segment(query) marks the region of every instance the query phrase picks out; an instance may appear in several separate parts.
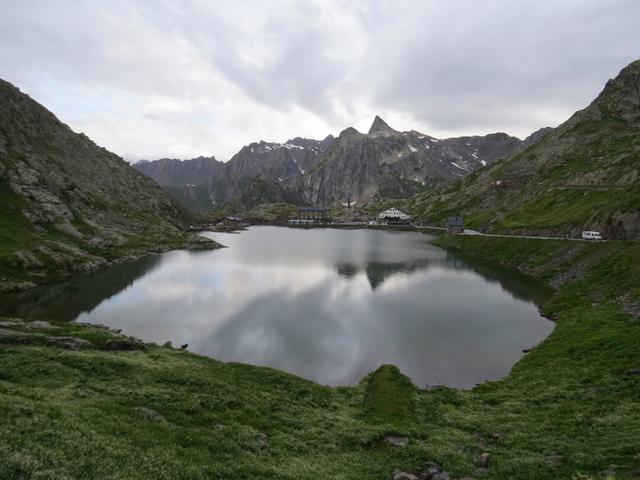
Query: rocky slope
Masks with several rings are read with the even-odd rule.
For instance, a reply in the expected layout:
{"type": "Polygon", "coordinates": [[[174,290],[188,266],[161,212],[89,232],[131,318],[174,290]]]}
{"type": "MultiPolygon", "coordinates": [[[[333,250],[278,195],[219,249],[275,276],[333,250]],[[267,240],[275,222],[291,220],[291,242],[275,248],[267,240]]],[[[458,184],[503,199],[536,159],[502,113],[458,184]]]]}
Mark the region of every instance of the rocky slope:
{"type": "MultiPolygon", "coordinates": [[[[250,188],[257,177],[261,177],[259,188],[272,193],[279,192],[285,196],[300,197],[294,192],[284,193],[283,186],[291,179],[302,175],[311,168],[332,143],[334,138],[330,135],[321,141],[297,137],[282,144],[262,141],[246,145],[226,163],[216,161],[213,157],[188,160],[184,161],[163,159],[152,161],[142,161],[135,164],[134,168],[149,176],[188,208],[198,211],[206,211],[218,208],[233,200],[238,200],[237,204],[246,203],[239,198],[250,188]],[[263,189],[267,183],[271,183],[267,190],[263,189]]],[[[278,201],[272,194],[269,198],[265,197],[261,203],[278,201]]],[[[251,195],[256,196],[256,188],[251,195]]]]}
{"type": "Polygon", "coordinates": [[[459,137],[440,140],[414,131],[400,132],[393,129],[377,115],[368,133],[364,135],[353,128],[344,130],[326,153],[309,172],[294,182],[294,187],[313,204],[332,205],[348,202],[357,203],[375,199],[408,197],[424,187],[433,187],[465,175],[480,167],[521,149],[522,141],[503,133],[496,133],[484,136],[459,137]]]}
{"type": "Polygon", "coordinates": [[[463,214],[472,228],[491,231],[578,236],[582,230],[599,230],[609,238],[640,238],[640,190],[638,184],[640,177],[640,61],[635,61],[623,69],[615,79],[608,81],[604,89],[588,107],[577,112],[564,123],[521,152],[476,172],[463,179],[437,191],[418,195],[411,202],[414,213],[427,222],[440,222],[448,215],[463,214]]]}
{"type": "Polygon", "coordinates": [[[161,186],[175,186],[196,185],[202,183],[203,180],[213,175],[220,175],[224,168],[224,163],[216,160],[215,157],[199,157],[189,160],[181,161],[183,160],[165,158],[152,161],[142,160],[133,165],[135,169],[148,176],[161,186]]]}
{"type": "Polygon", "coordinates": [[[273,204],[282,203],[299,206],[307,205],[306,200],[296,192],[283,186],[280,182],[274,182],[264,175],[260,175],[255,177],[250,185],[235,198],[226,204],[225,208],[230,211],[236,213],[249,211],[262,204],[273,204]]]}
{"type": "Polygon", "coordinates": [[[98,146],[83,134],[76,134],[50,112],[9,83],[0,80],[0,268],[0,290],[29,285],[46,275],[89,270],[121,256],[184,245],[192,239],[183,230],[190,217],[179,207],[151,180],[133,169],[119,157],[98,146]]]}

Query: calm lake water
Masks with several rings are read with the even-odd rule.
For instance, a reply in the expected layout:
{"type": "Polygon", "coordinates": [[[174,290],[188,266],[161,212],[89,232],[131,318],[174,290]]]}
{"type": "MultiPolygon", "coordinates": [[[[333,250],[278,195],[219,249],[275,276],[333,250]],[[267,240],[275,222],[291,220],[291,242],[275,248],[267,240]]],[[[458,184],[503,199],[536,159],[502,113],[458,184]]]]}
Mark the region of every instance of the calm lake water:
{"type": "Polygon", "coordinates": [[[254,227],[239,234],[211,233],[206,234],[229,248],[206,252],[177,251],[111,267],[62,284],[40,288],[0,301],[0,314],[72,320],[105,324],[148,341],[188,344],[191,351],[226,361],[234,361],[278,368],[324,384],[353,384],[383,363],[395,364],[419,386],[441,384],[466,388],[480,382],[503,377],[527,349],[546,338],[554,324],[540,316],[534,301],[543,301],[550,291],[543,285],[527,277],[486,264],[472,263],[428,244],[425,234],[369,230],[301,229],[254,227]]]}

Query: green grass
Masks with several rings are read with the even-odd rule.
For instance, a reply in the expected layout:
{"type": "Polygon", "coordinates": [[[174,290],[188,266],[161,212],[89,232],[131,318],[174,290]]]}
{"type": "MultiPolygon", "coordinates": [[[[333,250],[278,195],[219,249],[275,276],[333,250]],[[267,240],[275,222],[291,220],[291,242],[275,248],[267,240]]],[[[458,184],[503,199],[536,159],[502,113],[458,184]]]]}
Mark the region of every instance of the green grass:
{"type": "Polygon", "coordinates": [[[636,212],[640,210],[640,189],[634,188],[629,188],[625,190],[609,190],[605,191],[593,190],[585,188],[572,190],[551,190],[527,203],[521,208],[509,213],[505,218],[498,222],[498,226],[506,229],[527,228],[553,228],[568,225],[582,225],[590,220],[599,221],[606,220],[607,214],[615,212],[636,212]]]}
{"type": "Polygon", "coordinates": [[[21,213],[22,202],[20,197],[11,191],[8,182],[6,178],[0,178],[0,258],[5,258],[24,246],[29,244],[32,239],[32,235],[30,229],[30,223],[21,213]]]}
{"type": "Polygon", "coordinates": [[[510,479],[605,478],[605,470],[614,469],[616,479],[640,478],[640,376],[628,372],[640,367],[640,321],[623,310],[640,300],[640,244],[632,242],[596,243],[472,237],[440,237],[438,244],[525,271],[554,283],[559,289],[542,308],[557,321],[553,333],[517,363],[507,377],[464,391],[443,387],[427,391],[416,388],[394,366],[383,366],[354,387],[329,388],[275,370],[233,363],[227,364],[179,350],[151,346],[147,351],[110,352],[99,350],[110,334],[98,330],[60,323],[55,335],[77,335],[96,343],[96,348],[78,351],[32,346],[0,346],[0,479],[48,478],[152,479],[389,479],[395,469],[420,472],[427,460],[437,462],[455,478],[510,479]],[[401,448],[381,444],[381,439],[390,433],[410,437],[409,445],[401,448]],[[488,470],[478,474],[479,457],[484,451],[492,456],[488,470]]]}
{"type": "Polygon", "coordinates": [[[415,421],[415,403],[416,387],[412,384],[411,380],[400,372],[398,368],[392,365],[382,365],[368,377],[364,405],[365,414],[373,423],[404,425],[415,421]]]}

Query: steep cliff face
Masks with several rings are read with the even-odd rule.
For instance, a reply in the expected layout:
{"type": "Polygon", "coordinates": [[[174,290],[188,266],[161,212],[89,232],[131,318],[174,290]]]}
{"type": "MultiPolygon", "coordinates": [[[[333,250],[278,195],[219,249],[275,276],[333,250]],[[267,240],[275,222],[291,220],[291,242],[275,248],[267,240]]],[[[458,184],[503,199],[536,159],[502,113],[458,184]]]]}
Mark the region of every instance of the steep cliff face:
{"type": "Polygon", "coordinates": [[[225,169],[224,163],[216,160],[215,157],[200,157],[189,160],[182,161],[177,159],[170,159],[166,158],[153,161],[142,160],[133,165],[135,169],[148,176],[161,186],[166,187],[197,185],[203,183],[203,179],[206,179],[213,175],[220,175],[225,169]]]}
{"type": "MultiPolygon", "coordinates": [[[[250,194],[253,199],[261,191],[270,194],[263,201],[268,202],[275,196],[296,197],[296,192],[286,192],[286,185],[291,179],[301,176],[311,168],[332,143],[334,138],[330,135],[322,140],[305,139],[298,137],[284,143],[264,142],[255,142],[245,146],[226,163],[216,161],[213,157],[181,161],[163,159],[159,160],[138,162],[133,167],[154,179],[185,206],[196,211],[205,211],[218,208],[240,198],[252,185],[256,177],[263,177],[250,194]],[[266,188],[267,183],[279,184],[266,188]]],[[[246,199],[235,203],[241,205],[246,203],[246,199]]]]}
{"type": "Polygon", "coordinates": [[[226,204],[225,208],[233,212],[245,212],[253,209],[263,204],[278,204],[282,203],[287,204],[301,206],[308,202],[293,190],[285,187],[280,182],[276,182],[268,178],[264,175],[259,175],[253,179],[250,185],[235,198],[226,204]]]}
{"type": "Polygon", "coordinates": [[[432,188],[469,173],[478,168],[521,149],[522,141],[503,133],[480,136],[453,138],[441,140],[415,131],[401,132],[394,130],[377,115],[368,133],[364,135],[353,128],[344,130],[329,149],[309,172],[295,182],[295,187],[312,203],[326,205],[350,202],[359,202],[381,198],[397,198],[410,196],[424,187],[432,188]]]}
{"type": "Polygon", "coordinates": [[[187,238],[182,229],[190,219],[153,181],[133,169],[119,157],[98,146],[84,135],[75,133],[39,104],[10,84],[0,80],[0,264],[0,285],[21,276],[23,280],[32,280],[48,273],[61,273],[74,270],[88,270],[120,255],[131,253],[132,249],[179,243],[187,238]]]}
{"type": "Polygon", "coordinates": [[[608,82],[598,97],[586,108],[577,112],[564,123],[552,131],[544,133],[538,141],[519,153],[472,174],[464,179],[440,190],[419,195],[412,202],[414,212],[427,221],[436,222],[451,214],[464,214],[471,226],[485,230],[577,236],[583,229],[601,231],[611,238],[640,238],[640,116],[640,60],[624,68],[616,78],[608,82]]]}

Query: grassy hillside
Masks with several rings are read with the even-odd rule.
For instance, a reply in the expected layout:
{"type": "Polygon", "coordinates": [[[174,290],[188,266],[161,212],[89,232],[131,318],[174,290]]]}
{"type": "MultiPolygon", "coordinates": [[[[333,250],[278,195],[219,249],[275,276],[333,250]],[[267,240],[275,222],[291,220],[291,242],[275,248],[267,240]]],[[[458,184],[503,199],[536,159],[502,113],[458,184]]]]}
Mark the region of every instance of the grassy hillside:
{"type": "Polygon", "coordinates": [[[640,329],[639,244],[620,242],[599,243],[459,237],[439,239],[439,244],[535,274],[556,286],[557,292],[543,309],[558,322],[554,332],[515,366],[506,378],[463,391],[443,387],[421,391],[392,366],[383,367],[354,387],[328,388],[275,370],[217,361],[167,347],[147,346],[100,328],[52,322],[56,328],[8,321],[0,324],[0,422],[0,478],[229,479],[390,479],[395,469],[424,474],[433,468],[448,470],[452,478],[523,479],[590,478],[637,478],[640,474],[640,329]],[[406,437],[408,444],[394,447],[384,436],[406,437]]]}
{"type": "Polygon", "coordinates": [[[441,189],[422,193],[412,199],[411,208],[418,218],[431,223],[442,223],[447,216],[463,214],[469,227],[489,231],[579,236],[581,230],[599,230],[610,238],[627,239],[640,238],[640,195],[637,187],[640,175],[640,60],[624,68],[615,79],[609,81],[600,95],[586,108],[580,111],[536,143],[515,155],[474,172],[468,176],[441,189]]]}
{"type": "Polygon", "coordinates": [[[178,247],[203,246],[204,241],[186,233],[183,228],[193,221],[192,216],[176,204],[152,181],[132,168],[118,156],[98,146],[84,135],[73,132],[50,112],[9,83],[0,81],[0,291],[26,287],[41,282],[49,275],[91,270],[118,257],[178,247]]]}

